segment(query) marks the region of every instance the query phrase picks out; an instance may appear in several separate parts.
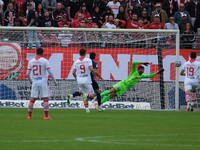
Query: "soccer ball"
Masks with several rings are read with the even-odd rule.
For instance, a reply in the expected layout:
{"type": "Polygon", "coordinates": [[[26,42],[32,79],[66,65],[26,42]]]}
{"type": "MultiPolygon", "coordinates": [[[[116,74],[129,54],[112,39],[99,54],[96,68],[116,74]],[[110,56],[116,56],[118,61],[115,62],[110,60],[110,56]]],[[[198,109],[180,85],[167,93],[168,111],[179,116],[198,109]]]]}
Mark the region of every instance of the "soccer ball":
{"type": "Polygon", "coordinates": [[[181,65],[181,61],[180,60],[176,60],[175,63],[175,64],[176,67],[180,67],[181,65]]]}

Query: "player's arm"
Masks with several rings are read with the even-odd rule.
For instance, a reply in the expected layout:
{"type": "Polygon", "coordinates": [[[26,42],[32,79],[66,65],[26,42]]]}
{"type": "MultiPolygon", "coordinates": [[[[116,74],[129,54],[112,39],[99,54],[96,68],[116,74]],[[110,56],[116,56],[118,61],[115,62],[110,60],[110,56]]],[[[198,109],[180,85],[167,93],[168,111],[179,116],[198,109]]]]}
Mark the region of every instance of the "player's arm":
{"type": "Polygon", "coordinates": [[[95,77],[96,77],[95,71],[92,66],[89,66],[89,68],[94,78],[95,77]]]}
{"type": "Polygon", "coordinates": [[[72,73],[75,79],[76,81],[77,79],[76,69],[73,69],[73,73],[72,73]]]}
{"type": "Polygon", "coordinates": [[[182,69],[180,73],[181,76],[185,76],[185,70],[182,69]]]}
{"type": "Polygon", "coordinates": [[[104,80],[101,76],[97,70],[94,70],[95,73],[97,77],[99,77],[103,82],[104,80]]]}
{"type": "Polygon", "coordinates": [[[27,73],[26,75],[30,83],[31,84],[32,84],[32,80],[30,76],[31,72],[31,69],[29,69],[28,68],[27,73]]]}
{"type": "Polygon", "coordinates": [[[53,74],[50,68],[46,70],[48,71],[48,72],[54,82],[54,83],[57,87],[57,83],[53,74]]]}
{"type": "Polygon", "coordinates": [[[149,75],[142,75],[141,78],[151,78],[157,75],[158,74],[162,73],[163,71],[164,73],[164,69],[160,69],[160,70],[156,72],[149,75]]]}

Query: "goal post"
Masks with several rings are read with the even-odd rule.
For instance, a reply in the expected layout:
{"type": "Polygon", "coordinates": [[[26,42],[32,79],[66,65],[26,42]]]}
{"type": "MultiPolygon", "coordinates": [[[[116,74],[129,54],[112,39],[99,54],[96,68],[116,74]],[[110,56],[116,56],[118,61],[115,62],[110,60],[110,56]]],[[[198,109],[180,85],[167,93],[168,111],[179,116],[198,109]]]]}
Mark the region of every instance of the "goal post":
{"type": "MultiPolygon", "coordinates": [[[[99,69],[98,70],[103,78],[105,78],[106,82],[98,81],[101,91],[107,90],[110,88],[116,83],[126,78],[130,72],[132,61],[147,61],[151,63],[150,67],[145,67],[145,74],[149,74],[155,72],[162,67],[166,70],[164,73],[151,79],[143,79],[120,98],[115,98],[110,101],[113,102],[122,102],[118,104],[108,105],[106,107],[111,109],[123,105],[124,109],[126,107],[126,103],[130,102],[127,107],[132,108],[132,101],[135,109],[145,109],[146,105],[142,107],[142,103],[149,103],[150,109],[158,109],[179,110],[179,67],[174,66],[175,61],[180,61],[179,54],[179,30],[157,30],[147,29],[143,30],[123,29],[107,29],[103,28],[99,29],[83,28],[57,28],[35,27],[6,27],[0,26],[0,52],[2,56],[0,58],[0,85],[6,86],[0,89],[1,93],[1,100],[11,100],[15,98],[18,100],[28,100],[30,97],[30,88],[31,86],[25,76],[28,61],[35,56],[35,50],[36,42],[33,37],[33,49],[29,49],[29,38],[28,31],[36,31],[40,46],[44,48],[45,52],[44,56],[49,60],[60,86],[54,87],[50,82],[51,96],[50,100],[58,100],[65,101],[67,94],[78,90],[77,85],[72,76],[72,64],[79,57],[78,52],[80,48],[85,48],[89,54],[93,51],[98,54],[96,60],[99,65],[99,69]],[[14,93],[15,96],[4,96],[9,93],[14,93]],[[5,92],[5,87],[8,92],[5,92]]],[[[79,96],[73,101],[80,100],[79,96]]]]}

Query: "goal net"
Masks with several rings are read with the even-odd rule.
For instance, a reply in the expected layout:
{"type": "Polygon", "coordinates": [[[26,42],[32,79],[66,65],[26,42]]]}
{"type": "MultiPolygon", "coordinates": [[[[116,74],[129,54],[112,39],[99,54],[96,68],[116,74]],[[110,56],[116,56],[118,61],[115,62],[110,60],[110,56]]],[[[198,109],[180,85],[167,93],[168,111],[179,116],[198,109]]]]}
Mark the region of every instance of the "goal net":
{"type": "MultiPolygon", "coordinates": [[[[181,81],[179,90],[179,75],[177,75],[179,68],[174,66],[174,62],[179,59],[179,31],[165,30],[132,30],[118,29],[114,30],[102,29],[86,29],[64,28],[42,28],[10,27],[0,27],[0,86],[0,107],[22,107],[28,103],[19,103],[30,99],[31,86],[27,79],[26,74],[28,61],[35,56],[35,48],[38,42],[44,50],[44,57],[49,60],[53,73],[58,82],[58,86],[54,86],[50,79],[51,98],[50,99],[53,103],[49,106],[53,108],[69,108],[66,104],[66,98],[67,94],[72,93],[78,90],[77,84],[72,75],[72,68],[73,62],[79,58],[79,52],[80,48],[85,48],[88,55],[91,51],[96,53],[96,58],[95,60],[98,64],[98,71],[105,80],[104,82],[100,80],[97,81],[99,85],[101,92],[108,90],[116,83],[127,78],[131,70],[131,65],[133,61],[150,62],[150,66],[145,66],[145,70],[144,74],[150,74],[158,71],[159,69],[164,68],[166,72],[149,79],[142,79],[134,86],[119,98],[112,98],[109,102],[104,104],[105,108],[114,109],[112,108],[123,109],[179,109],[179,104],[184,105],[184,96],[180,102],[179,91],[183,92],[183,84],[181,81]],[[30,41],[30,36],[27,32],[36,32],[37,39],[34,38],[30,41]],[[30,49],[31,42],[33,42],[33,47],[30,49]]],[[[82,99],[77,96],[69,107],[74,108],[80,105],[75,102],[82,99]]]]}

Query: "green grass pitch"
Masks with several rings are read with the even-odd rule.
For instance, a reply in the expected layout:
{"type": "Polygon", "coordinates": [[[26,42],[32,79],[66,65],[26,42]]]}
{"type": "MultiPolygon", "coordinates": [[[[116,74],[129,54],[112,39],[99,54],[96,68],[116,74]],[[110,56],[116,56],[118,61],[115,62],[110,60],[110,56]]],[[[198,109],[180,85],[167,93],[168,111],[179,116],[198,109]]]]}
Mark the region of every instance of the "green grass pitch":
{"type": "Polygon", "coordinates": [[[0,150],[200,150],[200,112],[191,112],[159,111],[145,111],[123,110],[106,110],[103,112],[99,112],[96,110],[91,110],[91,113],[87,114],[86,115],[85,110],[59,109],[50,109],[50,115],[53,120],[43,120],[43,109],[34,109],[33,113],[32,120],[27,120],[27,109],[22,109],[0,108],[0,150]]]}

